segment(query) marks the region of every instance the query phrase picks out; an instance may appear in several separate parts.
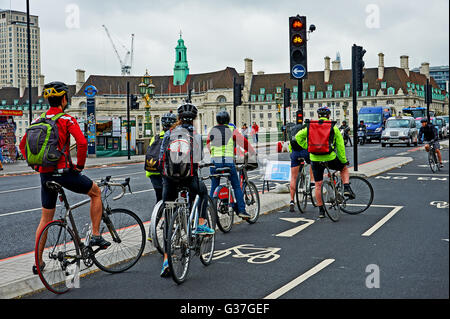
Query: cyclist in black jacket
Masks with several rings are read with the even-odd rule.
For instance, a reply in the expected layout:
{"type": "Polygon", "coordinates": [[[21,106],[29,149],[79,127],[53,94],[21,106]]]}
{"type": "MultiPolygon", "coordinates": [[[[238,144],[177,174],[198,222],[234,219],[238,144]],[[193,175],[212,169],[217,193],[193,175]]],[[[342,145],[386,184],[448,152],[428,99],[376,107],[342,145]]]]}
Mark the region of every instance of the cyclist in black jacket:
{"type": "Polygon", "coordinates": [[[427,144],[425,145],[425,149],[428,153],[430,146],[430,144],[433,144],[435,150],[438,157],[440,169],[441,168],[443,167],[442,158],[440,150],[440,145],[438,141],[438,135],[439,137],[436,127],[432,124],[428,124],[428,122],[427,118],[423,118],[421,121],[422,126],[419,131],[419,138],[422,138],[422,134],[423,136],[423,141],[427,144]]]}

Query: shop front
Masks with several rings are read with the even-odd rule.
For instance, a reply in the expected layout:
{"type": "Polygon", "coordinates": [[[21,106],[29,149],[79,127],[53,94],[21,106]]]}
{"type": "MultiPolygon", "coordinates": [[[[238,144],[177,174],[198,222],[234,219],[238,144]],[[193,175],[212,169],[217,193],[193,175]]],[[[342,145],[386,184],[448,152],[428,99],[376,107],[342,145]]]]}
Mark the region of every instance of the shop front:
{"type": "MultiPolygon", "coordinates": [[[[96,157],[105,157],[128,156],[128,145],[127,122],[126,120],[119,117],[97,117],[96,122],[96,157]]],[[[135,118],[131,118],[130,123],[130,129],[131,133],[130,142],[130,155],[136,155],[136,122],[135,118]]]]}
{"type": "Polygon", "coordinates": [[[14,116],[23,116],[23,112],[18,110],[4,110],[0,109],[0,160],[4,163],[14,163],[19,155],[18,147],[17,149],[16,144],[16,128],[17,126],[14,120],[14,116]]]}

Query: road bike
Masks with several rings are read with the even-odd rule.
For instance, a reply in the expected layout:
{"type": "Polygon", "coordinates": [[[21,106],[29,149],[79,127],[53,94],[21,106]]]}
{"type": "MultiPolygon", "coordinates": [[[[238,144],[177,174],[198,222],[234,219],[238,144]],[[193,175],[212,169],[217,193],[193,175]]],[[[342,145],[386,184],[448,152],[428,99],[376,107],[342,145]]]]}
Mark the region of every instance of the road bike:
{"type": "Polygon", "coordinates": [[[321,162],[321,164],[325,166],[328,178],[323,180],[321,188],[321,196],[325,212],[332,221],[337,222],[340,217],[340,211],[353,215],[361,213],[368,209],[373,202],[374,194],[373,188],[368,180],[360,176],[349,176],[349,183],[355,196],[354,199],[344,195],[344,185],[337,171],[331,173],[327,162],[321,162]]]}
{"type": "MultiPolygon", "coordinates": [[[[226,183],[218,186],[214,191],[213,201],[217,212],[217,225],[220,230],[225,233],[230,231],[234,222],[234,215],[237,205],[233,188],[231,186],[231,182],[229,178],[230,174],[230,168],[228,167],[214,169],[216,173],[209,176],[209,178],[217,178],[226,177],[226,183]]],[[[250,224],[254,224],[258,220],[260,212],[260,200],[258,190],[256,186],[248,177],[248,170],[249,166],[247,153],[244,157],[244,164],[235,165],[239,175],[240,185],[243,192],[246,211],[250,216],[250,218],[243,219],[250,224]]]]}
{"type": "Polygon", "coordinates": [[[46,183],[48,188],[57,192],[63,205],[62,212],[64,213],[59,219],[49,222],[41,231],[36,242],[35,251],[35,262],[38,266],[41,259],[44,263],[45,267],[36,267],[39,277],[46,288],[56,294],[62,294],[75,287],[79,279],[81,261],[88,269],[95,264],[100,270],[111,273],[119,273],[127,270],[136,264],[142,255],[145,245],[145,232],[143,224],[140,218],[130,210],[119,208],[111,209],[107,199],[112,194],[115,187],[121,187],[121,193],[112,199],[117,200],[123,197],[127,187],[131,194],[129,177],[122,183],[112,181],[109,175],[97,184],[102,190],[101,196],[103,209],[100,227],[100,235],[112,244],[105,249],[101,247],[93,248],[89,244],[92,235],[91,224],[86,224],[84,229],[79,233],[73,216],[72,211],[90,202],[90,198],[70,206],[62,186],[52,180],[46,183]]]}
{"type": "MultiPolygon", "coordinates": [[[[209,235],[205,235],[197,234],[198,221],[200,212],[202,209],[200,196],[197,194],[192,204],[189,197],[189,188],[181,187],[178,192],[178,196],[176,200],[172,202],[166,201],[164,204],[164,210],[165,222],[169,221],[168,226],[165,245],[168,258],[169,269],[173,279],[177,284],[181,284],[186,280],[191,260],[192,253],[199,256],[202,263],[207,266],[211,263],[214,252],[215,242],[215,234],[209,235]]],[[[206,226],[215,230],[216,222],[216,213],[215,208],[209,199],[206,204],[206,226]]],[[[200,179],[204,180],[210,177],[203,177],[200,179]]]]}
{"type": "Polygon", "coordinates": [[[301,213],[305,213],[308,199],[308,197],[310,198],[313,206],[315,207],[316,205],[312,186],[311,185],[311,177],[310,172],[311,166],[306,162],[304,158],[297,158],[300,163],[300,167],[299,172],[297,177],[295,194],[296,196],[296,201],[298,208],[301,213]]]}
{"type": "Polygon", "coordinates": [[[435,147],[435,142],[430,142],[429,145],[430,147],[428,153],[428,161],[430,168],[433,173],[440,170],[440,166],[438,160],[435,147]]]}

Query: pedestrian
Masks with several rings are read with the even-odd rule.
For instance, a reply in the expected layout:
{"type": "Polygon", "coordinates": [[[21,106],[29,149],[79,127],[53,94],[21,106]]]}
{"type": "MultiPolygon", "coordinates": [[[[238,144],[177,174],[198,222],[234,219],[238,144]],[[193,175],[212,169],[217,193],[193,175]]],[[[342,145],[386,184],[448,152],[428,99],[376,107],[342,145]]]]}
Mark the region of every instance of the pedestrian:
{"type": "Polygon", "coordinates": [[[247,140],[248,138],[249,131],[247,126],[246,123],[244,123],[241,129],[241,133],[247,140]]]}
{"type": "Polygon", "coordinates": [[[259,139],[258,140],[259,126],[255,123],[257,122],[253,122],[252,129],[252,131],[254,131],[255,140],[253,141],[256,143],[258,143],[259,139]]]}
{"type": "Polygon", "coordinates": [[[2,151],[4,144],[4,140],[2,136],[0,136],[0,171],[4,169],[3,168],[2,161],[3,163],[2,151]]]}

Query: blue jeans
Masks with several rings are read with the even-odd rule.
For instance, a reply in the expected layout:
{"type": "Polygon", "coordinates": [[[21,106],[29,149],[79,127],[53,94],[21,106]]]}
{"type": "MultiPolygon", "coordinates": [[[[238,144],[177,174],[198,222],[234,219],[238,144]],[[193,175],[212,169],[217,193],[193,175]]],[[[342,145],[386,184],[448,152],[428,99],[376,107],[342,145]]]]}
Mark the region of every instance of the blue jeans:
{"type": "MultiPolygon", "coordinates": [[[[241,188],[239,179],[235,165],[232,159],[226,157],[223,161],[221,158],[211,158],[212,162],[216,166],[210,168],[210,173],[215,174],[217,168],[229,167],[231,169],[229,178],[234,191],[236,203],[237,203],[237,213],[245,213],[245,205],[243,192],[241,188]]],[[[210,197],[213,198],[214,192],[217,187],[220,183],[220,178],[211,178],[211,186],[210,197]]]]}

